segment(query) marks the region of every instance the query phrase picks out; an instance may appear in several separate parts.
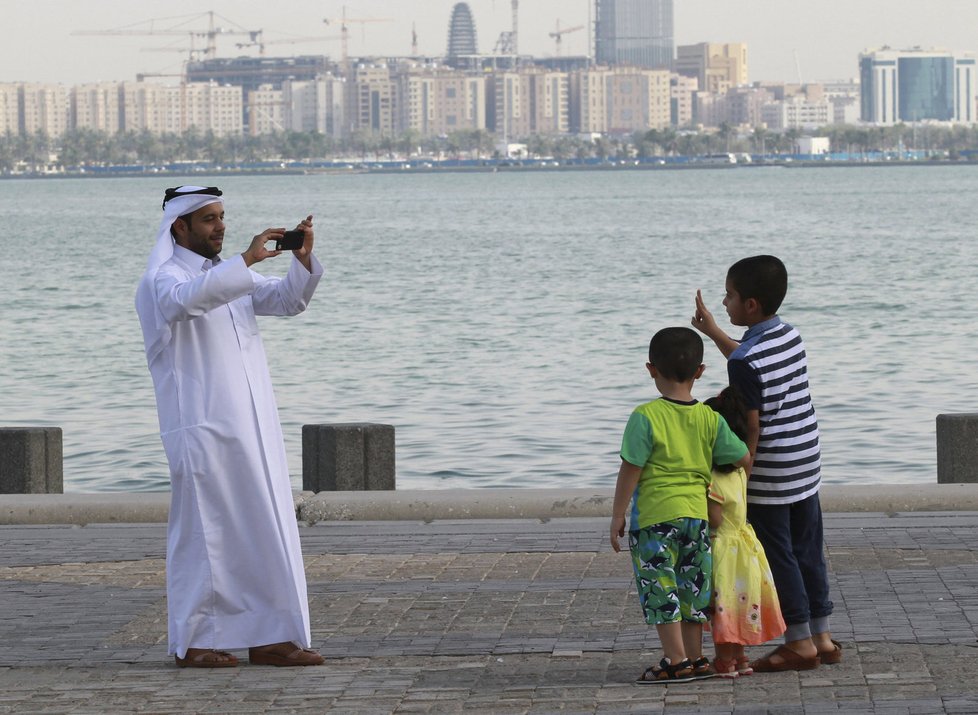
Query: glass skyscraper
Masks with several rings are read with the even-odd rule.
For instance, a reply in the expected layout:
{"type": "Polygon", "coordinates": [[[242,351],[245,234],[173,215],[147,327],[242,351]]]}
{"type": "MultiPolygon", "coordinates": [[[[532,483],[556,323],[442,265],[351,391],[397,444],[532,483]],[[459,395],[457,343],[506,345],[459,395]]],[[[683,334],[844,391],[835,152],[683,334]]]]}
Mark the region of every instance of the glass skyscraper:
{"type": "Polygon", "coordinates": [[[673,0],[596,0],[595,55],[599,65],[630,65],[647,68],[671,68],[674,54],[674,33],[673,0]]]}
{"type": "Polygon", "coordinates": [[[884,48],[860,55],[861,117],[863,121],[881,124],[891,124],[899,122],[940,121],[971,123],[976,122],[976,64],[974,56],[956,55],[942,50],[894,50],[884,48]]]}

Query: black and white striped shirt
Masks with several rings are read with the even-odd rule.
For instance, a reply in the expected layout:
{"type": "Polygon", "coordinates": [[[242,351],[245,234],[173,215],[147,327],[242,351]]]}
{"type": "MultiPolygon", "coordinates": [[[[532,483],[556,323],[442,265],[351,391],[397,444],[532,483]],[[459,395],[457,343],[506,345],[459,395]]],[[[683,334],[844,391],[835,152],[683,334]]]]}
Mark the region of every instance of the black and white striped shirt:
{"type": "Polygon", "coordinates": [[[743,393],[748,409],[758,409],[760,429],[758,445],[748,485],[748,502],[756,504],[789,504],[803,500],[818,492],[820,481],[820,455],[819,434],[815,410],[810,395],[804,344],[798,331],[776,316],[750,328],[728,360],[728,379],[743,393]]]}

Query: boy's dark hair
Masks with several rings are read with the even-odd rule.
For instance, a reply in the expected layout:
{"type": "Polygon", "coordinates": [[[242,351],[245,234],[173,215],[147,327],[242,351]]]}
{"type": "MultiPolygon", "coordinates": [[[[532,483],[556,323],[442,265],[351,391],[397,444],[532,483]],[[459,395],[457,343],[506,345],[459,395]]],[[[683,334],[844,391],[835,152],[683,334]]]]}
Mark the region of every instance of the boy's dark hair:
{"type": "Polygon", "coordinates": [[[759,255],[739,260],[728,269],[727,278],[739,295],[742,302],[750,298],[757,300],[765,316],[771,316],[777,313],[787,292],[787,271],[782,261],[773,255],[759,255]]]}
{"type": "Polygon", "coordinates": [[[649,345],[649,362],[664,378],[678,382],[684,382],[693,378],[703,359],[704,348],[702,338],[690,328],[682,327],[670,327],[658,331],[652,338],[649,345]]]}
{"type": "MultiPolygon", "coordinates": [[[[747,435],[747,409],[741,394],[735,386],[727,386],[718,395],[707,399],[704,403],[722,416],[733,433],[746,443],[747,435]]],[[[736,465],[730,464],[721,465],[713,464],[715,470],[724,473],[728,473],[736,469],[736,465]]]]}

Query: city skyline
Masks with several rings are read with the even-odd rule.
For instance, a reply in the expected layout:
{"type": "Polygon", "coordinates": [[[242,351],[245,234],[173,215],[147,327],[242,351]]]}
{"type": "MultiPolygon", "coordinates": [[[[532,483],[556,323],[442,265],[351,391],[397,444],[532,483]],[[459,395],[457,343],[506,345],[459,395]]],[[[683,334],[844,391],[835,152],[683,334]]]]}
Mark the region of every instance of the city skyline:
{"type": "MultiPolygon", "coordinates": [[[[217,26],[263,31],[267,56],[322,54],[340,57],[340,41],[292,43],[289,38],[338,36],[338,24],[325,25],[323,17],[341,17],[344,3],[293,0],[283,15],[280,6],[239,4],[226,0],[214,0],[205,6],[185,0],[147,0],[122,6],[108,0],[38,0],[33,3],[10,3],[5,9],[5,26],[12,29],[0,44],[0,82],[41,82],[71,84],[134,79],[139,73],[179,74],[189,51],[190,31],[206,27],[205,11],[218,13],[217,26]],[[79,31],[147,27],[152,19],[156,28],[184,24],[186,35],[97,36],[72,34],[79,31]]],[[[850,78],[858,75],[858,53],[886,45],[898,49],[915,46],[942,48],[957,52],[978,52],[978,4],[970,0],[935,0],[930,3],[872,0],[822,0],[819,4],[780,0],[675,0],[675,45],[703,42],[745,42],[750,51],[750,79],[792,82],[850,78]]],[[[349,22],[349,54],[410,56],[412,26],[416,29],[419,55],[440,56],[446,52],[449,19],[456,0],[362,0],[346,5],[347,17],[369,19],[369,23],[349,22]]],[[[543,57],[555,55],[554,31],[558,20],[564,29],[587,25],[591,3],[585,0],[521,0],[519,11],[519,52],[543,57]]],[[[479,52],[490,53],[500,33],[511,28],[511,0],[468,0],[477,29],[479,52]]],[[[249,38],[244,34],[217,37],[217,56],[257,55],[257,49],[235,47],[249,38]]],[[[562,40],[562,55],[582,55],[588,53],[588,32],[568,31],[562,40]]],[[[197,38],[195,47],[202,48],[204,40],[197,38]]]]}

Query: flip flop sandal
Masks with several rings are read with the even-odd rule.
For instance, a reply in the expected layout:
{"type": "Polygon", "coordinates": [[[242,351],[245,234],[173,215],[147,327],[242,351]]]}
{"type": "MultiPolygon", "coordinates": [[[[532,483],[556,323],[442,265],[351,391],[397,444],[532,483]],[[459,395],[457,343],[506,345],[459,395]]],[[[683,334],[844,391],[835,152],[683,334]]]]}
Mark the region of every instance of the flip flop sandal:
{"type": "Polygon", "coordinates": [[[842,663],[842,647],[840,643],[833,639],[832,641],[834,648],[829,651],[824,651],[819,653],[821,664],[826,665],[832,665],[842,663]]]}
{"type": "Polygon", "coordinates": [[[820,666],[820,659],[818,655],[807,658],[801,656],[784,645],[779,645],[774,651],[753,662],[751,666],[756,673],[812,670],[820,666]],[[774,655],[780,658],[780,662],[773,662],[774,655]]]}
{"type": "Polygon", "coordinates": [[[693,666],[687,658],[673,666],[667,659],[663,657],[658,666],[648,667],[636,681],[636,684],[666,684],[672,682],[688,682],[696,679],[693,674],[693,666]]]}
{"type": "Polygon", "coordinates": [[[181,658],[175,655],[176,665],[181,668],[191,667],[192,668],[213,668],[236,667],[239,662],[237,658],[230,653],[224,651],[209,649],[192,656],[181,658]]]}

